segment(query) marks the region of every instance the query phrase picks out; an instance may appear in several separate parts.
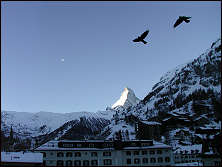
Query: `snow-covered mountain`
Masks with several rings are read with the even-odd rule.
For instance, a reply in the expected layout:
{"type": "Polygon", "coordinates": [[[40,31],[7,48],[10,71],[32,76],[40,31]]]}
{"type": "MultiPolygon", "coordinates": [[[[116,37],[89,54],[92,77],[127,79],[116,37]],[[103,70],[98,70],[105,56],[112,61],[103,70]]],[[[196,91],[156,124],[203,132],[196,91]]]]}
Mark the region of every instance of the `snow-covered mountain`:
{"type": "Polygon", "coordinates": [[[2,111],[1,114],[1,121],[2,131],[4,131],[5,135],[9,135],[10,126],[12,126],[14,131],[18,134],[24,136],[29,136],[36,137],[34,136],[44,135],[54,131],[55,130],[63,125],[67,122],[74,120],[79,120],[81,116],[82,117],[91,118],[101,119],[99,118],[108,120],[112,118],[114,112],[110,111],[111,112],[101,111],[96,113],[88,112],[79,112],[67,113],[61,114],[63,113],[43,112],[43,111],[36,113],[19,112],[13,111],[2,111]]]}
{"type": "Polygon", "coordinates": [[[108,124],[117,110],[124,109],[128,107],[138,103],[139,99],[137,98],[132,90],[128,88],[125,88],[120,99],[116,104],[116,110],[112,108],[108,107],[105,110],[94,113],[90,112],[81,112],[63,113],[65,114],[60,113],[46,112],[42,111],[37,113],[33,113],[10,111],[1,111],[1,129],[4,136],[9,136],[11,127],[11,125],[14,133],[14,137],[21,139],[26,139],[28,138],[32,140],[38,140],[38,143],[43,143],[48,140],[53,139],[70,138],[70,137],[78,139],[88,137],[92,137],[98,133],[108,124]],[[80,134],[79,129],[84,130],[84,133],[80,134]],[[76,136],[72,134],[79,134],[76,136]]]}
{"type": "Polygon", "coordinates": [[[151,92],[139,103],[127,109],[118,110],[111,121],[111,124],[106,127],[102,132],[101,135],[106,137],[107,139],[111,138],[115,138],[115,136],[122,136],[123,139],[132,139],[136,138],[135,125],[127,122],[126,116],[132,115],[137,119],[142,121],[145,120],[148,122],[156,121],[161,124],[160,131],[162,142],[169,144],[176,148],[181,146],[181,144],[186,145],[196,144],[208,138],[213,139],[221,130],[221,61],[221,39],[217,39],[213,44],[213,45],[197,58],[188,63],[180,65],[165,74],[161,77],[159,82],[154,85],[151,92]],[[214,129],[208,134],[199,134],[198,129],[214,129]]]}
{"type": "Polygon", "coordinates": [[[127,108],[134,105],[138,104],[140,101],[140,99],[136,97],[134,91],[132,89],[128,88],[124,88],[124,91],[122,93],[120,98],[112,105],[112,109],[114,109],[116,107],[121,106],[125,108],[127,108]]]}
{"type": "Polygon", "coordinates": [[[135,125],[126,120],[126,116],[132,115],[139,120],[145,120],[149,122],[156,121],[162,125],[160,133],[162,141],[172,145],[174,148],[178,147],[182,144],[200,144],[196,142],[208,137],[213,138],[216,134],[197,134],[196,129],[208,129],[221,130],[221,53],[221,39],[218,39],[213,45],[202,54],[191,62],[178,66],[161,77],[159,82],[154,85],[151,92],[141,101],[137,98],[132,89],[125,88],[119,100],[114,103],[111,108],[107,107],[105,111],[99,111],[95,113],[87,112],[76,112],[63,114],[47,112],[30,113],[26,113],[11,111],[1,111],[1,129],[5,136],[9,135],[11,125],[15,133],[20,137],[33,137],[39,140],[43,143],[51,139],[76,138],[75,134],[78,134],[82,138],[95,136],[110,139],[120,136],[126,140],[136,138],[135,125]]]}

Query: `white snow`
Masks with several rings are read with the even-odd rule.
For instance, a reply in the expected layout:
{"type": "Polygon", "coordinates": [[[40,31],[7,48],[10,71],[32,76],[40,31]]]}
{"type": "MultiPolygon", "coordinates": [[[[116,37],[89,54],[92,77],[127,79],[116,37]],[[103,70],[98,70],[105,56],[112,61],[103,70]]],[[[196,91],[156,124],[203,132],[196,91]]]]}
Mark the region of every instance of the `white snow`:
{"type": "Polygon", "coordinates": [[[30,163],[28,162],[33,163],[42,163],[43,161],[43,154],[41,153],[26,152],[22,153],[24,152],[1,152],[1,161],[4,162],[23,162],[30,163]]]}
{"type": "Polygon", "coordinates": [[[118,106],[124,106],[126,108],[130,106],[132,106],[138,104],[140,102],[140,98],[139,100],[135,95],[135,94],[132,89],[128,88],[124,88],[124,90],[121,95],[121,96],[112,106],[112,108],[114,108],[118,106]]]}
{"type": "Polygon", "coordinates": [[[69,121],[79,119],[80,117],[93,118],[98,118],[111,119],[113,115],[116,112],[112,111],[99,111],[95,113],[91,112],[80,112],[64,113],[43,112],[43,111],[36,113],[21,112],[9,111],[2,111],[1,113],[2,119],[1,124],[3,128],[3,125],[9,126],[1,130],[6,130],[5,133],[9,135],[10,126],[12,125],[13,127],[13,131],[21,135],[23,135],[26,133],[30,135],[28,136],[36,136],[41,135],[52,132],[61,126],[65,123],[69,121]],[[46,125],[46,128],[41,132],[40,133],[39,128],[43,126],[46,125]]]}
{"type": "Polygon", "coordinates": [[[186,150],[188,154],[189,154],[193,153],[191,152],[193,149],[194,153],[197,149],[198,153],[202,153],[202,144],[197,144],[195,145],[181,146],[179,147],[181,148],[179,148],[173,152],[176,153],[180,153],[181,150],[184,154],[186,150]]]}
{"type": "Polygon", "coordinates": [[[174,166],[202,166],[202,163],[200,162],[193,162],[189,163],[175,163],[174,166]]]}

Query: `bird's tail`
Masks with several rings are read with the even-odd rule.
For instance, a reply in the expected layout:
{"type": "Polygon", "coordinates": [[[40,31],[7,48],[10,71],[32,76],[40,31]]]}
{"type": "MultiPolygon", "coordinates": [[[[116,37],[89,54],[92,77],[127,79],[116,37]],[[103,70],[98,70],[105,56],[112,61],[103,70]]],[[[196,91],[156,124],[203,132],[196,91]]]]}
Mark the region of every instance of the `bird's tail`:
{"type": "Polygon", "coordinates": [[[144,40],[141,41],[145,44],[148,43],[144,40]]]}
{"type": "Polygon", "coordinates": [[[183,20],[187,23],[189,23],[191,21],[187,19],[183,20]]]}

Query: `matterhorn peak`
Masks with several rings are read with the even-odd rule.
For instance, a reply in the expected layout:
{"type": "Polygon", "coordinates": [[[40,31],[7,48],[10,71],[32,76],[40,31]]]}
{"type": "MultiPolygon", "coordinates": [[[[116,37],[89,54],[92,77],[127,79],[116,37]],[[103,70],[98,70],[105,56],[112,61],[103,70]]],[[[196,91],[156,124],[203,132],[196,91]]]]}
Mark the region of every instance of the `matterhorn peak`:
{"type": "Polygon", "coordinates": [[[118,106],[124,106],[122,107],[127,108],[134,105],[138,104],[140,101],[140,99],[136,97],[134,91],[131,89],[127,87],[126,87],[122,93],[120,98],[112,105],[112,108],[114,108],[118,106]]]}

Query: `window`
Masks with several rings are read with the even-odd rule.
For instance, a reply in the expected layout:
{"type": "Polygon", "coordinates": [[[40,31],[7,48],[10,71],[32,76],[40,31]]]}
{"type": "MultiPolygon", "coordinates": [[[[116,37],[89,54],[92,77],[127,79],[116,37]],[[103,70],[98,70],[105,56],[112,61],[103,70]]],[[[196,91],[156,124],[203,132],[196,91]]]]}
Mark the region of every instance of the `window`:
{"type": "Polygon", "coordinates": [[[131,159],[127,159],[127,164],[131,164],[131,159]]]}
{"type": "Polygon", "coordinates": [[[103,152],[103,156],[111,156],[111,152],[103,152]]]}
{"type": "Polygon", "coordinates": [[[74,163],[75,166],[81,166],[81,161],[79,160],[75,160],[74,163]]]}
{"type": "Polygon", "coordinates": [[[68,148],[74,147],[73,146],[73,144],[69,143],[63,143],[63,147],[68,148]]]}
{"type": "Polygon", "coordinates": [[[143,158],[143,160],[142,160],[144,164],[148,163],[148,158],[143,158]]]}
{"type": "Polygon", "coordinates": [[[67,152],[66,155],[66,157],[72,157],[72,152],[67,152]]]}
{"type": "Polygon", "coordinates": [[[94,144],[90,143],[89,146],[91,148],[95,147],[94,146],[94,144]]]}
{"type": "Polygon", "coordinates": [[[162,154],[162,150],[157,150],[157,154],[162,154]]]}
{"type": "Polygon", "coordinates": [[[156,151],[152,150],[151,149],[150,154],[155,154],[155,152],[156,151]]]}
{"type": "Polygon", "coordinates": [[[64,165],[62,160],[58,160],[57,162],[57,166],[64,166],[64,165]]]}
{"type": "Polygon", "coordinates": [[[162,163],[163,162],[163,158],[162,157],[158,157],[158,159],[157,159],[159,163],[162,163]]]}
{"type": "Polygon", "coordinates": [[[70,160],[66,161],[66,166],[72,166],[72,162],[73,161],[70,160]]]}
{"type": "Polygon", "coordinates": [[[150,162],[153,163],[157,162],[156,161],[156,159],[154,158],[150,158],[150,162]]]}
{"type": "Polygon", "coordinates": [[[165,157],[165,162],[170,162],[170,157],[165,157]]]}
{"type": "Polygon", "coordinates": [[[53,152],[50,152],[50,155],[53,155],[53,152]]]}
{"type": "Polygon", "coordinates": [[[136,144],[137,143],[133,142],[132,141],[131,146],[136,146],[136,144]]]}
{"type": "Polygon", "coordinates": [[[142,155],[146,155],[147,153],[146,149],[145,151],[144,149],[142,152],[142,155]]]}
{"type": "Polygon", "coordinates": [[[45,152],[41,152],[43,155],[43,157],[46,157],[46,153],[45,152]]]}
{"type": "Polygon", "coordinates": [[[130,156],[128,155],[131,155],[131,153],[132,152],[128,151],[127,150],[126,155],[130,156]]]}
{"type": "Polygon", "coordinates": [[[139,164],[140,163],[140,159],[136,158],[134,160],[134,164],[139,164]]]}
{"type": "Polygon", "coordinates": [[[134,155],[139,155],[139,151],[134,151],[134,155]]]}
{"type": "Polygon", "coordinates": [[[91,160],[91,165],[93,166],[97,166],[98,165],[98,161],[96,160],[91,160]]]}
{"type": "Polygon", "coordinates": [[[80,152],[76,152],[75,155],[75,157],[81,157],[81,153],[80,152]]]}
{"type": "Polygon", "coordinates": [[[91,152],[91,156],[93,157],[97,157],[97,152],[91,152]]]}
{"type": "Polygon", "coordinates": [[[110,159],[104,159],[104,165],[112,165],[112,160],[110,159]]]}
{"type": "Polygon", "coordinates": [[[62,152],[58,152],[57,155],[57,157],[63,157],[64,155],[62,152]]]}
{"type": "Polygon", "coordinates": [[[83,166],[89,166],[89,161],[88,160],[84,160],[83,162],[83,166]]]}
{"type": "Polygon", "coordinates": [[[78,144],[76,145],[77,147],[78,148],[82,147],[82,144],[78,144]]]}

